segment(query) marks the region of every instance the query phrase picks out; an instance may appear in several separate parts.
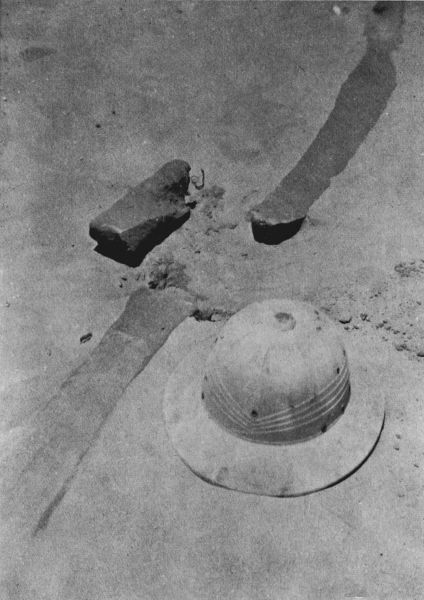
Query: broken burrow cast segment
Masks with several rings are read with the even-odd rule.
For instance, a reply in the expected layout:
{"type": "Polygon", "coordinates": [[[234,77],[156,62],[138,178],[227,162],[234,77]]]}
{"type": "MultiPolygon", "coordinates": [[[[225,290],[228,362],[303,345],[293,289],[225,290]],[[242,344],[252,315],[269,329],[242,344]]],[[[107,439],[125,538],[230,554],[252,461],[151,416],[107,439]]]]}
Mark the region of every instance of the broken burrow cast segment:
{"type": "Polygon", "coordinates": [[[252,208],[249,214],[254,239],[260,243],[277,244],[297,234],[310,207],[330,185],[331,179],[341,173],[378,120],[396,86],[396,73],[390,54],[402,40],[400,36],[404,9],[402,2],[378,3],[374,6],[374,10],[369,14],[364,33],[367,38],[367,49],[365,55],[343,84],[337,97],[334,107],[327,120],[308,149],[297,164],[263,202],[252,208]]]}
{"type": "Polygon", "coordinates": [[[85,456],[100,434],[102,428],[130,383],[147,365],[172,332],[184,319],[197,312],[198,299],[190,293],[177,288],[170,287],[162,291],[154,291],[141,287],[130,296],[124,311],[84,362],[72,371],[57,391],[40,409],[30,416],[22,427],[19,448],[12,459],[4,460],[0,455],[0,512],[3,524],[24,536],[40,534],[48,525],[50,519],[71,485],[85,456]]]}
{"type": "Polygon", "coordinates": [[[190,217],[190,209],[185,203],[185,197],[188,193],[190,165],[183,160],[173,160],[165,164],[152,176],[146,179],[140,184],[133,188],[110,208],[103,212],[90,222],[89,231],[91,237],[97,241],[96,251],[117,261],[133,266],[139,265],[147,253],[183,224],[190,217]]]}

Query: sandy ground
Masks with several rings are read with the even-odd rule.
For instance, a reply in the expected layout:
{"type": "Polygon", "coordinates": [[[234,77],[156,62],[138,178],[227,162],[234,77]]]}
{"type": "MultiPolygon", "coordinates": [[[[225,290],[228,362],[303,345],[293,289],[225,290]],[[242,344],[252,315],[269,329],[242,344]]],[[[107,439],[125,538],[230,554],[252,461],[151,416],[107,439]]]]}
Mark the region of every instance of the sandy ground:
{"type": "Polygon", "coordinates": [[[255,243],[246,215],[296,163],[329,115],[340,87],[365,52],[364,19],[371,3],[341,3],[347,9],[337,16],[328,2],[106,2],[2,1],[1,196],[1,456],[2,498],[1,597],[15,599],[217,599],[422,598],[424,593],[423,498],[424,232],[422,204],[424,145],[422,72],[424,4],[407,2],[402,44],[393,56],[398,82],[382,116],[344,170],[311,209],[300,233],[278,247],[255,243]],[[338,323],[346,344],[362,348],[377,372],[376,382],[386,397],[386,425],[375,453],[355,475],[325,492],[294,499],[261,498],[217,489],[199,480],[178,460],[165,434],[161,409],[164,386],[176,363],[200,340],[218,332],[224,316],[252,300],[280,295],[308,300],[325,309],[338,323]],[[88,221],[172,157],[187,160],[196,172],[206,170],[206,185],[188,222],[134,269],[98,255],[88,235],[88,221]],[[210,320],[185,319],[194,294],[203,294],[210,320]],[[167,270],[167,289],[142,290],[167,270]],[[170,334],[169,338],[143,370],[148,359],[170,334]],[[79,340],[87,332],[93,335],[85,344],[79,340]]]}

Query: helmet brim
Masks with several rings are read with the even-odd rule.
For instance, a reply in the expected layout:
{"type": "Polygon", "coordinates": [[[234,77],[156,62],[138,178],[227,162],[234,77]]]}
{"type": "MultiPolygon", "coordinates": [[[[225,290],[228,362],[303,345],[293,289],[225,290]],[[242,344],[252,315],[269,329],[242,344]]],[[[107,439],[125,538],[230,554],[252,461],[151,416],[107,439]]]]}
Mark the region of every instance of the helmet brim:
{"type": "Polygon", "coordinates": [[[166,428],[171,441],[180,458],[198,476],[209,483],[230,489],[253,494],[282,497],[303,495],[321,490],[336,484],[355,472],[367,459],[373,451],[378,441],[384,425],[384,396],[378,388],[373,370],[365,359],[366,353],[362,351],[358,344],[345,344],[350,367],[351,397],[344,413],[325,433],[307,441],[283,445],[260,444],[237,437],[222,427],[210,417],[201,400],[201,388],[206,361],[213,343],[209,340],[199,344],[177,367],[168,380],[165,392],[163,408],[166,428]]]}

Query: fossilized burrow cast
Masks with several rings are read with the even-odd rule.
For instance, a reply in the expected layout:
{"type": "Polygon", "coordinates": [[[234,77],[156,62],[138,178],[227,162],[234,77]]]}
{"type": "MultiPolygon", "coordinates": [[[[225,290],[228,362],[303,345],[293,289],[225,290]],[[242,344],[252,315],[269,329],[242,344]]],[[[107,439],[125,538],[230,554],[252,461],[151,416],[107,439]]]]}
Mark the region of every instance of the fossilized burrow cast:
{"type": "Polygon", "coordinates": [[[338,95],[332,112],[312,143],[295,167],[285,176],[277,187],[267,196],[263,202],[252,209],[250,213],[253,234],[256,241],[271,244],[277,244],[297,233],[310,207],[330,185],[331,179],[341,173],[382,114],[392,93],[396,86],[396,72],[390,55],[402,41],[401,30],[403,22],[404,2],[377,2],[367,18],[364,34],[367,38],[367,49],[362,59],[343,84],[338,95]]]}

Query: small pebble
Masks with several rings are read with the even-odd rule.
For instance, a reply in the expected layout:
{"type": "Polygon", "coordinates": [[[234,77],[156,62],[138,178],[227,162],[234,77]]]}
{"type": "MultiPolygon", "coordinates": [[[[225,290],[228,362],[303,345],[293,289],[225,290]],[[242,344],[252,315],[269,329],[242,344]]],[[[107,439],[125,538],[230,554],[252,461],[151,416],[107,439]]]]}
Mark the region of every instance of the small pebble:
{"type": "Polygon", "coordinates": [[[400,450],[400,446],[397,444],[396,444],[393,446],[394,450],[398,451],[400,450]]]}
{"type": "Polygon", "coordinates": [[[396,432],[395,436],[397,439],[401,439],[401,434],[397,433],[396,432]]]}
{"type": "Polygon", "coordinates": [[[352,316],[351,315],[347,313],[343,313],[339,318],[339,322],[343,324],[347,324],[351,322],[352,318],[352,316]]]}
{"type": "Polygon", "coordinates": [[[221,313],[213,313],[210,318],[210,321],[215,322],[222,321],[225,317],[226,316],[221,313]]]}
{"type": "Polygon", "coordinates": [[[406,349],[406,345],[403,343],[396,343],[395,345],[395,349],[398,351],[402,351],[406,349]]]}
{"type": "Polygon", "coordinates": [[[413,465],[415,468],[419,468],[419,464],[418,463],[414,463],[413,465]]]}
{"type": "Polygon", "coordinates": [[[85,343],[91,340],[93,334],[90,332],[80,337],[80,343],[85,343]]]}
{"type": "Polygon", "coordinates": [[[417,356],[420,357],[424,357],[424,349],[419,349],[416,353],[417,356]]]}
{"type": "Polygon", "coordinates": [[[360,313],[360,316],[363,321],[369,320],[368,319],[368,314],[366,313],[360,313]]]}

